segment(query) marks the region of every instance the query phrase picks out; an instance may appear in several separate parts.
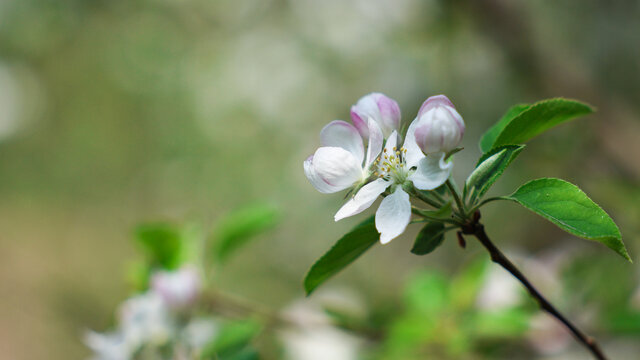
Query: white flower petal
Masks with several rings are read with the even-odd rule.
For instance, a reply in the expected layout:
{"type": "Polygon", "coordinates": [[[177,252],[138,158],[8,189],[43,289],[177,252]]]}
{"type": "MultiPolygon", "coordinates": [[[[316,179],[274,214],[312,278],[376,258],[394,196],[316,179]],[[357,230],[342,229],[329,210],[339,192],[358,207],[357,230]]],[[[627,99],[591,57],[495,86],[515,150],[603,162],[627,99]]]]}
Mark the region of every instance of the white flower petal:
{"type": "Polygon", "coordinates": [[[364,174],[361,161],[355,157],[352,153],[340,147],[321,147],[316,152],[313,157],[312,163],[313,169],[319,178],[326,183],[335,188],[342,190],[351,187],[356,183],[364,180],[364,174]]]}
{"type": "Polygon", "coordinates": [[[385,244],[403,233],[410,221],[411,215],[411,205],[408,194],[399,186],[395,192],[383,199],[376,213],[375,218],[376,229],[380,232],[380,243],[385,244]]]}
{"type": "Polygon", "coordinates": [[[334,217],[335,221],[338,221],[344,218],[355,215],[365,210],[370,207],[380,194],[382,194],[390,184],[392,183],[383,179],[376,179],[376,180],[363,186],[350,200],[341,207],[334,217]]]}
{"type": "Polygon", "coordinates": [[[350,152],[358,159],[360,164],[361,164],[364,159],[364,147],[362,138],[356,127],[342,120],[335,120],[324,127],[321,131],[320,136],[321,142],[324,147],[340,147],[350,152]]]}
{"type": "Polygon", "coordinates": [[[344,189],[343,188],[336,186],[331,185],[327,183],[318,175],[313,166],[313,154],[305,160],[303,165],[305,174],[311,183],[319,192],[324,193],[334,193],[344,189]]]}
{"type": "Polygon", "coordinates": [[[421,190],[433,190],[446,182],[450,175],[453,167],[453,162],[444,162],[445,153],[437,153],[424,157],[418,163],[416,171],[407,178],[412,181],[415,187],[421,190]]]}
{"type": "Polygon", "coordinates": [[[366,159],[365,165],[365,169],[368,169],[371,164],[375,160],[382,150],[383,140],[384,140],[382,131],[377,123],[373,119],[369,118],[368,122],[369,140],[366,159]]]}
{"type": "Polygon", "coordinates": [[[407,131],[404,142],[403,147],[407,150],[405,156],[405,160],[409,168],[416,166],[425,156],[421,149],[417,144],[415,136],[415,132],[417,128],[420,124],[419,118],[416,118],[410,125],[407,131]]]}
{"type": "Polygon", "coordinates": [[[135,350],[135,348],[129,344],[123,333],[118,332],[103,334],[90,331],[85,334],[85,338],[84,340],[86,344],[94,353],[93,359],[102,360],[129,359],[135,350]]]}
{"type": "Polygon", "coordinates": [[[354,123],[364,138],[368,136],[367,119],[371,118],[378,123],[385,137],[389,135],[393,130],[397,130],[399,126],[401,116],[400,109],[396,101],[381,93],[371,93],[360,98],[356,104],[351,109],[351,116],[354,123]]]}
{"type": "Polygon", "coordinates": [[[398,133],[394,130],[390,135],[386,143],[384,148],[386,152],[386,154],[393,154],[395,153],[393,149],[395,147],[397,147],[398,139],[398,133]]]}

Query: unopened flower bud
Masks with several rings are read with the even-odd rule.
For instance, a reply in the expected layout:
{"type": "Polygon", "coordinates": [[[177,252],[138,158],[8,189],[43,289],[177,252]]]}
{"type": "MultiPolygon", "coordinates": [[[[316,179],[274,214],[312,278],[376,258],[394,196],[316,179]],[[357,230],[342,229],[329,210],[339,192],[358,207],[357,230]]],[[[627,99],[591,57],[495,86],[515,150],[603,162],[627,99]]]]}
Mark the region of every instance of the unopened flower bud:
{"type": "Polygon", "coordinates": [[[415,139],[417,144],[425,154],[443,152],[448,152],[455,149],[460,143],[464,134],[465,126],[464,121],[451,102],[445,95],[437,95],[429,98],[424,102],[419,111],[417,118],[417,124],[415,130],[415,139]]]}
{"type": "Polygon", "coordinates": [[[368,127],[367,123],[369,118],[373,119],[380,127],[385,137],[388,137],[394,130],[398,130],[400,124],[401,114],[400,109],[396,101],[381,93],[371,93],[359,99],[357,103],[351,107],[351,117],[354,124],[360,133],[364,138],[368,138],[368,127]]]}
{"type": "Polygon", "coordinates": [[[199,272],[194,267],[186,266],[174,271],[160,271],[153,274],[151,281],[151,287],[154,292],[159,295],[168,306],[172,308],[183,308],[192,304],[197,298],[201,289],[201,280],[199,272]]]}

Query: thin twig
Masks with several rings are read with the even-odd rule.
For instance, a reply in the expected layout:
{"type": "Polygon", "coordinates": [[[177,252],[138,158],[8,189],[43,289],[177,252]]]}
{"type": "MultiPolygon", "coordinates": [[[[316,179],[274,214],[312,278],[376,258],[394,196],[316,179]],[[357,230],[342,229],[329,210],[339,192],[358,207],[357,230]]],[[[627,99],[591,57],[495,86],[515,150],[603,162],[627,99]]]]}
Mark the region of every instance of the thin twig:
{"type": "Polygon", "coordinates": [[[474,217],[474,221],[462,228],[465,234],[474,235],[487,250],[489,253],[493,262],[497,263],[519,280],[538,303],[542,310],[546,311],[557,319],[567,327],[577,340],[587,347],[596,359],[603,360],[607,359],[599,346],[594,339],[583,332],[579,329],[569,320],[563,315],[536,289],[526,277],[492,242],[487,235],[482,224],[478,222],[479,218],[479,211],[474,217]]]}
{"type": "Polygon", "coordinates": [[[432,206],[437,209],[438,209],[444,205],[444,203],[440,203],[434,199],[433,199],[426,194],[416,189],[416,190],[412,193],[417,197],[422,201],[432,206]]]}
{"type": "Polygon", "coordinates": [[[445,183],[451,194],[455,200],[456,204],[457,204],[458,210],[462,217],[466,218],[465,207],[461,199],[457,190],[449,179],[445,183]]]}
{"type": "Polygon", "coordinates": [[[461,226],[461,222],[457,221],[453,219],[446,219],[434,217],[430,216],[427,212],[420,209],[414,206],[412,206],[411,211],[416,215],[420,216],[429,221],[441,222],[446,223],[453,224],[457,226],[461,226]]]}

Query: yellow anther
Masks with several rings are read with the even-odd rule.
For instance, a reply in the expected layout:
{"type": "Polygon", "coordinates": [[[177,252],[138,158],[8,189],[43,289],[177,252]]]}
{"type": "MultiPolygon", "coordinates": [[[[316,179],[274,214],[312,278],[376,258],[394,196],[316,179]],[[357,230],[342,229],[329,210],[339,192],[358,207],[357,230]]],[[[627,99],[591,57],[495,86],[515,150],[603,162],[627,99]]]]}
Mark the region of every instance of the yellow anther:
{"type": "Polygon", "coordinates": [[[397,149],[397,147],[393,147],[393,151],[396,151],[397,149]]]}
{"type": "Polygon", "coordinates": [[[383,152],[387,152],[387,149],[385,148],[384,147],[383,152]]]}

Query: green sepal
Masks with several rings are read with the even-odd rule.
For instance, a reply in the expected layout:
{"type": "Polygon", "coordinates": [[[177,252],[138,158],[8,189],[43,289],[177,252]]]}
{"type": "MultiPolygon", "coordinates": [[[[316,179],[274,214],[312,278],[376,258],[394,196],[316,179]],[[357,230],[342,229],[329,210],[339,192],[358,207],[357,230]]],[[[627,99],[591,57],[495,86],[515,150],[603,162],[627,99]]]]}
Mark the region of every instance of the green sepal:
{"type": "Polygon", "coordinates": [[[485,194],[510,164],[519,154],[526,145],[507,145],[496,148],[481,156],[475,169],[469,176],[465,184],[465,196],[468,192],[471,198],[471,204],[475,199],[480,198],[485,194]]]}

